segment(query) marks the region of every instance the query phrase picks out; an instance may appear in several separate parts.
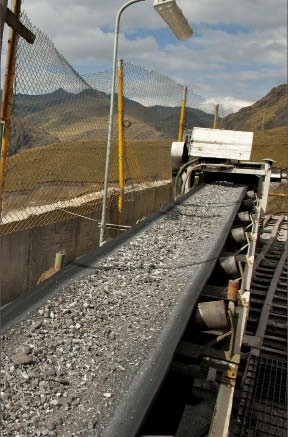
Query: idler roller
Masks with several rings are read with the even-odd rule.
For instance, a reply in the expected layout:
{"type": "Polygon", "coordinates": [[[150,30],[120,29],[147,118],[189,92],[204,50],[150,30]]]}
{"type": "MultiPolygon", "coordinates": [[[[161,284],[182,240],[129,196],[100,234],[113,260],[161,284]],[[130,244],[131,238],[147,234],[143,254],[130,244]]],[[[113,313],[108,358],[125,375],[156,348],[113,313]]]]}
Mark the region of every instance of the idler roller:
{"type": "Polygon", "coordinates": [[[249,190],[248,192],[247,190],[246,197],[249,199],[255,200],[256,198],[256,194],[254,190],[249,190]]]}
{"type": "Polygon", "coordinates": [[[220,257],[219,259],[219,263],[221,267],[228,276],[234,276],[239,274],[236,257],[235,255],[226,255],[228,256],[220,257]]]}
{"type": "Polygon", "coordinates": [[[238,219],[243,223],[247,224],[251,222],[251,218],[249,212],[247,211],[242,211],[237,214],[238,219]]]}
{"type": "Polygon", "coordinates": [[[222,300],[219,301],[199,302],[192,316],[191,321],[192,325],[198,328],[203,331],[204,330],[214,330],[223,329],[227,328],[228,324],[226,315],[226,311],[225,302],[222,300]]]}
{"type": "Polygon", "coordinates": [[[246,237],[244,228],[242,227],[236,227],[231,229],[231,234],[232,238],[236,243],[241,244],[245,242],[246,241],[246,237]]]}
{"type": "Polygon", "coordinates": [[[189,155],[188,154],[188,150],[186,142],[173,142],[171,148],[171,160],[172,170],[178,170],[183,164],[184,163],[188,162],[189,155]]]}
{"type": "Polygon", "coordinates": [[[254,201],[250,198],[246,199],[245,198],[242,202],[242,208],[245,210],[249,211],[250,213],[253,212],[254,208],[254,201]]]}

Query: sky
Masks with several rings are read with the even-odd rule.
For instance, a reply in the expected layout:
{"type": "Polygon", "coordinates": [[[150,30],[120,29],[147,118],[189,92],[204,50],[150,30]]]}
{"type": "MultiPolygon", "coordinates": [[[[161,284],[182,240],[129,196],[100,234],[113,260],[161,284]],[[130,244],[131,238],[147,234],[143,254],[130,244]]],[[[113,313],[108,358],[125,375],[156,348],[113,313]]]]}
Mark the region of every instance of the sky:
{"type": "MultiPolygon", "coordinates": [[[[176,0],[193,29],[193,37],[185,41],[178,41],[162,19],[153,9],[153,0],[146,0],[130,6],[124,13],[121,20],[119,46],[119,58],[162,73],[182,84],[191,87],[195,93],[214,103],[218,103],[229,112],[250,105],[268,93],[272,87],[287,82],[287,0],[176,0]]],[[[126,0],[23,0],[22,7],[28,14],[32,22],[48,35],[62,55],[67,59],[80,74],[94,73],[111,68],[112,62],[115,17],[119,8],[124,4],[126,0]]]]}

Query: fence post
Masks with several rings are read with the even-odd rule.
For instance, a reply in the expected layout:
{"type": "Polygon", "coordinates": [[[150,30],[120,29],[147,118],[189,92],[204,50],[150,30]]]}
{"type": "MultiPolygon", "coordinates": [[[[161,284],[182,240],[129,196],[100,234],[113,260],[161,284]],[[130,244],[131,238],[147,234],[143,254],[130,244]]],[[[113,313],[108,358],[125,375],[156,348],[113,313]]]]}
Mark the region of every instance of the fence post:
{"type": "Polygon", "coordinates": [[[178,134],[178,140],[179,142],[182,141],[183,132],[183,128],[184,122],[186,105],[187,93],[187,88],[186,86],[184,87],[183,98],[181,108],[180,118],[178,134]]]}
{"type": "Polygon", "coordinates": [[[0,16],[1,21],[0,38],[0,51],[2,54],[2,45],[3,33],[5,21],[6,16],[6,12],[8,0],[1,0],[0,3],[0,16]]]}
{"type": "Polygon", "coordinates": [[[216,129],[217,127],[218,120],[219,108],[219,104],[216,104],[215,109],[214,120],[213,125],[213,129],[216,129]]]}
{"type": "Polygon", "coordinates": [[[124,182],[123,159],[123,149],[124,145],[123,138],[123,61],[120,59],[118,62],[118,152],[119,174],[119,182],[120,194],[118,200],[118,210],[120,214],[122,212],[122,208],[124,189],[124,182]]]}
{"type": "MultiPolygon", "coordinates": [[[[13,88],[15,72],[16,47],[17,41],[17,34],[15,30],[11,29],[8,43],[8,47],[6,65],[5,80],[4,78],[1,112],[1,121],[5,123],[4,128],[1,145],[1,157],[0,180],[0,212],[2,215],[2,208],[4,185],[5,172],[5,168],[7,153],[8,143],[9,127],[10,123],[12,102],[13,94],[13,88]]],[[[21,9],[21,0],[14,0],[13,5],[13,12],[17,18],[19,18],[21,9]]]]}

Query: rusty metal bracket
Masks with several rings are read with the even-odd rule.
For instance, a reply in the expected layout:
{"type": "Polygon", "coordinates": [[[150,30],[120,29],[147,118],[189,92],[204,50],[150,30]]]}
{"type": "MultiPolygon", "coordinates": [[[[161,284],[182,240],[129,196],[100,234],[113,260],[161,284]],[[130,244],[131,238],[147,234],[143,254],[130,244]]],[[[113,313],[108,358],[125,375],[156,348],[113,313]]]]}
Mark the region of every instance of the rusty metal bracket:
{"type": "Polygon", "coordinates": [[[236,369],[229,369],[225,372],[223,372],[221,383],[230,387],[235,387],[237,374],[238,369],[238,365],[236,369]]]}

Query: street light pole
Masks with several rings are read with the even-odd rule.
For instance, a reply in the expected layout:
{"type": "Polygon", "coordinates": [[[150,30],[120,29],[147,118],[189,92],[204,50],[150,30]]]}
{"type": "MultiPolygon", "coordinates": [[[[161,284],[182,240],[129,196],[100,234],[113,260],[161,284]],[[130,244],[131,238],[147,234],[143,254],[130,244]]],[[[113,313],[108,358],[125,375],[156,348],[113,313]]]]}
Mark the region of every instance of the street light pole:
{"type": "Polygon", "coordinates": [[[107,143],[106,156],[103,197],[102,212],[100,228],[100,247],[104,242],[104,237],[106,225],[106,215],[107,199],[109,180],[110,159],[113,122],[114,102],[115,84],[117,61],[118,45],[119,33],[120,19],[122,14],[126,8],[135,3],[147,0],[130,0],[122,6],[119,10],[117,14],[115,23],[114,40],[113,62],[112,73],[111,95],[110,100],[110,107],[108,129],[107,143]]]}
{"type": "MultiPolygon", "coordinates": [[[[102,212],[100,228],[100,242],[99,240],[100,247],[104,242],[104,237],[106,225],[106,213],[109,178],[110,158],[113,122],[114,100],[117,57],[120,19],[123,11],[131,5],[145,0],[130,0],[121,7],[118,12],[116,17],[114,37],[113,65],[110,104],[107,145],[103,195],[102,212]]],[[[153,7],[158,12],[161,17],[168,25],[178,39],[184,39],[189,38],[192,34],[192,30],[181,10],[178,6],[175,0],[154,0],[153,7]]]]}

